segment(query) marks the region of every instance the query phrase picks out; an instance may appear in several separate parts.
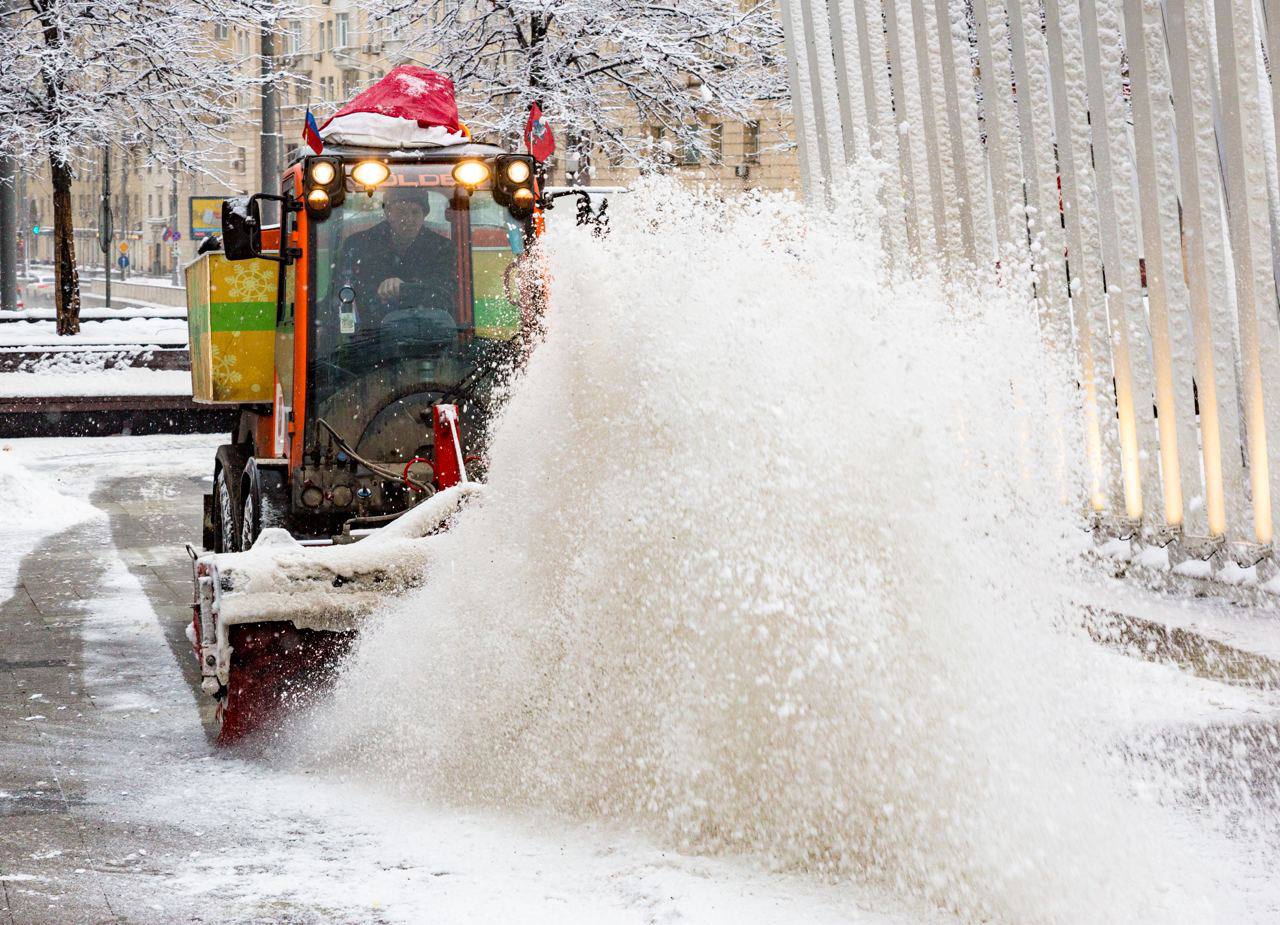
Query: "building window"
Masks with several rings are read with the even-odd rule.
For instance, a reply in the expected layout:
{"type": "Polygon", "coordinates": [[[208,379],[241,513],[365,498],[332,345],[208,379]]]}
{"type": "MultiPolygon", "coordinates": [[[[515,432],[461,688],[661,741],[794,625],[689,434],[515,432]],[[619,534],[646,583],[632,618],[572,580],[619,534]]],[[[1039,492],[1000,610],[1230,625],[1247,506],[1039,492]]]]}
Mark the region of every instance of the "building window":
{"type": "Polygon", "coordinates": [[[225,41],[230,37],[229,25],[226,23],[217,23],[214,27],[216,40],[225,41]]]}
{"type": "Polygon", "coordinates": [[[691,132],[689,136],[682,140],[678,149],[678,164],[682,166],[696,166],[702,163],[702,153],[700,149],[700,142],[702,133],[700,129],[691,132]]]}
{"type": "Polygon", "coordinates": [[[153,217],[155,213],[154,210],[154,199],[153,194],[149,193],[147,201],[148,203],[147,214],[148,218],[153,217]]]}
{"type": "Polygon", "coordinates": [[[760,122],[755,119],[744,124],[744,161],[749,164],[760,164],[760,122]]]}
{"type": "Polygon", "coordinates": [[[303,44],[302,25],[301,21],[295,20],[289,22],[287,26],[288,40],[287,45],[289,54],[296,55],[301,53],[303,44]]]}
{"type": "Polygon", "coordinates": [[[349,14],[345,13],[340,13],[336,15],[336,48],[347,48],[349,41],[349,14]]]}
{"type": "Polygon", "coordinates": [[[671,146],[666,136],[665,127],[658,125],[652,125],[647,128],[653,164],[660,168],[669,166],[672,160],[672,151],[671,146]]]}

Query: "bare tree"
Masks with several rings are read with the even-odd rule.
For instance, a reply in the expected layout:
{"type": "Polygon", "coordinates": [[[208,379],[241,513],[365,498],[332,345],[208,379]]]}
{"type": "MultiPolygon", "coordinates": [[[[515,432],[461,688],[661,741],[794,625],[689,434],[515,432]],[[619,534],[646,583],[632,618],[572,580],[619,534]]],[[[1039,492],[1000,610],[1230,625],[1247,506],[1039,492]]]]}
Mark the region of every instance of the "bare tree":
{"type": "Polygon", "coordinates": [[[425,10],[421,0],[371,0],[368,10],[410,58],[452,76],[467,107],[465,120],[472,129],[518,139],[531,103],[537,100],[561,138],[581,138],[620,164],[649,162],[655,154],[647,139],[636,137],[636,122],[662,127],[665,136],[702,156],[710,153],[711,140],[702,123],[708,117],[745,120],[756,117],[760,101],[786,97],[780,46],[782,35],[772,0],[656,0],[434,0],[425,10]]]}
{"type": "Polygon", "coordinates": [[[28,160],[47,158],[51,167],[54,211],[54,257],[58,334],[75,334],[79,329],[80,298],[72,229],[71,183],[85,152],[100,152],[105,144],[147,150],[151,161],[172,168],[205,170],[207,150],[220,144],[223,126],[244,115],[239,99],[272,74],[262,74],[255,56],[229,53],[218,35],[238,26],[255,34],[300,11],[290,0],[10,0],[9,28],[0,32],[0,56],[6,63],[0,78],[0,147],[28,160]]]}

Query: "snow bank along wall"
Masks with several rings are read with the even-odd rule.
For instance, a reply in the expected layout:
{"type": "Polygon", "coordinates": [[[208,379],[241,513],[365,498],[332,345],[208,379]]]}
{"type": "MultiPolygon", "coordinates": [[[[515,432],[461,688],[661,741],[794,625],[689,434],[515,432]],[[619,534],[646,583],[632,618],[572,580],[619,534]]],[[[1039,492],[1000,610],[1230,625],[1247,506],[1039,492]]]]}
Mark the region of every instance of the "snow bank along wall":
{"type": "Polygon", "coordinates": [[[1073,486],[1102,531],[1169,548],[1173,560],[1189,555],[1275,570],[1272,547],[1280,499],[1280,348],[1276,276],[1280,263],[1280,191],[1277,187],[1278,88],[1268,75],[1280,43],[1280,8],[1271,0],[903,0],[781,0],[803,176],[811,200],[832,202],[853,165],[880,169],[885,248],[904,269],[935,267],[947,279],[975,268],[1000,267],[1000,285],[1023,287],[1036,302],[1045,343],[1073,352],[1083,414],[1084,484],[1073,486]]]}

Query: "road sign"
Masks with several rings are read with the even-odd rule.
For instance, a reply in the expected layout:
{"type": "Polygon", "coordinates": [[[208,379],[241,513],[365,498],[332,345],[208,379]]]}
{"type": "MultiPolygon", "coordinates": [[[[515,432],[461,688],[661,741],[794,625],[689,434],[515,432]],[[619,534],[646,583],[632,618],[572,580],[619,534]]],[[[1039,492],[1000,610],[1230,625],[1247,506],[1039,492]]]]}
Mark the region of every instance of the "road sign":
{"type": "Polygon", "coordinates": [[[172,234],[172,241],[176,243],[177,242],[181,241],[182,237],[180,230],[174,228],[172,234]]]}
{"type": "Polygon", "coordinates": [[[117,264],[121,270],[129,267],[130,261],[127,255],[121,254],[117,259],[117,264]]]}
{"type": "Polygon", "coordinates": [[[129,246],[127,242],[121,242],[119,245],[119,250],[122,255],[128,253],[129,246]]]}

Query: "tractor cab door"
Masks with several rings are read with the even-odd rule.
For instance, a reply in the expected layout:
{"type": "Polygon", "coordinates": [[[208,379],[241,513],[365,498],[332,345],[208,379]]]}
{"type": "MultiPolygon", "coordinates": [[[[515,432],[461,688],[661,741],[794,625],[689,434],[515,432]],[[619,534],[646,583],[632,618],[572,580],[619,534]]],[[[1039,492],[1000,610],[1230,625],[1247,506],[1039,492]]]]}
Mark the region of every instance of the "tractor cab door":
{"type": "MultiPolygon", "coordinates": [[[[295,354],[298,293],[298,271],[304,261],[290,260],[282,266],[277,307],[275,342],[275,369],[276,389],[273,406],[272,427],[272,455],[279,459],[290,455],[289,425],[293,410],[297,405],[295,397],[295,367],[300,361],[305,371],[305,358],[300,360],[295,354]]],[[[287,217],[288,240],[284,242],[286,246],[301,247],[305,237],[300,225],[306,220],[304,214],[296,213],[287,217]]],[[[295,170],[285,175],[281,191],[285,199],[301,196],[299,176],[295,170]]]]}

